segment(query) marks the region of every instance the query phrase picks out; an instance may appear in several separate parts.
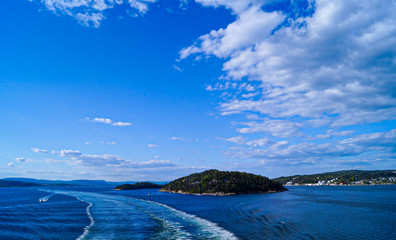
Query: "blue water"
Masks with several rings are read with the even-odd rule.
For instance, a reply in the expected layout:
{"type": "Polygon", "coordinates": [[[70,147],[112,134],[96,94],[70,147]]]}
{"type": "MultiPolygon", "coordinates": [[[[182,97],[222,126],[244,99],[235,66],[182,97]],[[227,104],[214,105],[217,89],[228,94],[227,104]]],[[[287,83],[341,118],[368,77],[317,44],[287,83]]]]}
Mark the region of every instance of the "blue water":
{"type": "Polygon", "coordinates": [[[210,196],[198,196],[163,193],[153,190],[113,191],[108,188],[0,188],[0,239],[149,239],[396,239],[396,186],[388,186],[299,187],[289,187],[290,191],[281,193],[227,196],[220,197],[210,196]]]}

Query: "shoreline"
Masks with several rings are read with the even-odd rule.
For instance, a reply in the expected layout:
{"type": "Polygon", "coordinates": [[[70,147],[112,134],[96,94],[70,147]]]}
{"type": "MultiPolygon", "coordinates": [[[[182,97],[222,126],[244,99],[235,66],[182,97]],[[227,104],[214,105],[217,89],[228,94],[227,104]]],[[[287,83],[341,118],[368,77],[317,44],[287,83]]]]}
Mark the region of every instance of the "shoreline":
{"type": "Polygon", "coordinates": [[[335,187],[352,186],[383,186],[392,185],[396,185],[396,183],[390,183],[388,184],[348,184],[330,185],[323,185],[305,184],[287,185],[282,185],[285,187],[305,186],[310,187],[330,187],[335,187]]]}
{"type": "Polygon", "coordinates": [[[178,191],[163,190],[159,190],[159,192],[164,192],[180,194],[192,195],[203,196],[227,196],[234,195],[251,194],[262,194],[275,193],[287,191],[289,190],[279,191],[273,191],[263,192],[245,193],[225,193],[221,192],[211,193],[196,193],[184,192],[180,190],[178,191]]]}

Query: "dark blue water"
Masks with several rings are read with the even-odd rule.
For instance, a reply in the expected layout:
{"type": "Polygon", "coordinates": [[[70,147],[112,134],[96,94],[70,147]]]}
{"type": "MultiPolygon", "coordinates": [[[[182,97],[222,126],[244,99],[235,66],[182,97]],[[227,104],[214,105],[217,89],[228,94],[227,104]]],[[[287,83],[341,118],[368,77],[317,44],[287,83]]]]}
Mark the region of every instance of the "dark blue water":
{"type": "Polygon", "coordinates": [[[53,188],[49,189],[27,188],[0,188],[0,239],[396,239],[396,186],[345,186],[343,187],[289,187],[290,191],[272,194],[241,195],[220,197],[210,196],[198,196],[163,193],[153,190],[113,191],[108,188],[53,188]]]}

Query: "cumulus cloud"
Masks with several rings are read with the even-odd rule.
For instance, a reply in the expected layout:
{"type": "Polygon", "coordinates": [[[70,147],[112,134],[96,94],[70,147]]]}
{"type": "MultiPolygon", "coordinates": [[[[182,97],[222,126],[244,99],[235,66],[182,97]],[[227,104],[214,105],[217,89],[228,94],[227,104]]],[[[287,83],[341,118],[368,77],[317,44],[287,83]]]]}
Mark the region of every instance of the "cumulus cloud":
{"type": "Polygon", "coordinates": [[[312,163],[320,160],[351,156],[355,157],[363,155],[367,158],[381,155],[383,159],[390,158],[395,145],[385,139],[392,139],[393,132],[353,135],[358,133],[350,129],[357,125],[363,125],[369,128],[370,124],[396,120],[396,26],[396,2],[391,0],[376,0],[363,3],[357,0],[345,1],[290,1],[288,6],[280,7],[272,2],[263,0],[195,0],[205,6],[226,7],[236,19],[224,28],[213,30],[198,38],[194,44],[180,50],[180,60],[189,57],[214,57],[224,60],[223,73],[218,82],[206,87],[206,91],[221,91],[219,109],[221,115],[244,114],[249,121],[237,123],[236,131],[243,135],[244,141],[234,141],[234,143],[247,145],[251,148],[236,147],[233,151],[226,152],[226,156],[279,161],[312,163]],[[265,133],[265,138],[249,140],[245,137],[265,133]],[[290,142],[275,138],[294,138],[290,142]],[[376,139],[365,145],[370,139],[376,139]]]}
{"type": "Polygon", "coordinates": [[[36,153],[48,153],[48,150],[41,149],[32,147],[31,150],[32,151],[36,153]]]}
{"type": "Polygon", "coordinates": [[[235,136],[237,137],[233,137],[225,139],[221,138],[222,140],[233,143],[240,145],[245,143],[246,142],[246,138],[245,138],[242,136],[235,136]]]}
{"type": "Polygon", "coordinates": [[[172,167],[176,166],[176,164],[171,162],[168,160],[148,160],[150,161],[136,162],[131,162],[127,164],[123,165],[123,167],[134,168],[159,168],[168,167],[172,167]]]}
{"type": "Polygon", "coordinates": [[[9,167],[14,167],[14,163],[12,162],[10,162],[6,165],[9,167]]]}
{"type": "MultiPolygon", "coordinates": [[[[231,9],[237,18],[224,29],[214,30],[200,37],[195,44],[181,50],[180,57],[185,58],[194,54],[212,55],[226,60],[223,67],[226,79],[242,82],[260,81],[261,95],[256,99],[239,99],[232,96],[230,101],[223,102],[220,106],[220,111],[224,114],[233,114],[247,112],[257,112],[273,118],[285,118],[300,117],[312,120],[327,118],[332,127],[338,127],[396,119],[396,98],[394,94],[396,87],[396,74],[394,70],[396,66],[396,3],[392,1],[373,1],[363,4],[359,1],[332,1],[318,0],[285,12],[281,10],[266,12],[266,1],[221,1],[197,0],[204,5],[217,7],[224,6],[231,9]]],[[[208,87],[210,91],[216,88],[208,87]]]]}
{"type": "Polygon", "coordinates": [[[396,157],[396,128],[388,132],[378,132],[374,133],[357,135],[350,138],[337,141],[319,144],[304,142],[291,145],[286,141],[277,142],[265,148],[250,149],[246,149],[234,151],[229,151],[225,153],[228,156],[234,158],[258,159],[264,162],[286,163],[285,162],[298,164],[303,163],[315,163],[319,161],[330,160],[335,160],[346,157],[357,157],[371,159],[370,152],[381,153],[383,158],[387,158],[390,159],[396,157]]]}
{"type": "Polygon", "coordinates": [[[255,133],[262,132],[269,133],[274,136],[277,137],[283,137],[281,138],[290,137],[296,137],[304,135],[299,131],[299,129],[302,125],[299,123],[294,122],[285,120],[279,120],[267,119],[261,122],[252,121],[250,122],[240,123],[240,125],[244,125],[248,127],[240,128],[236,130],[241,133],[255,133]]]}
{"type": "Polygon", "coordinates": [[[158,146],[159,145],[152,144],[148,144],[148,147],[151,148],[157,148],[158,146]]]}
{"type": "Polygon", "coordinates": [[[26,162],[26,159],[22,157],[19,157],[15,159],[17,162],[22,162],[20,163],[26,162]]]}
{"type": "Polygon", "coordinates": [[[329,139],[333,137],[334,136],[347,136],[352,134],[356,131],[352,130],[344,131],[335,131],[331,129],[330,129],[326,131],[326,134],[319,134],[315,136],[311,136],[307,138],[307,140],[324,139],[329,139]]]}
{"type": "Polygon", "coordinates": [[[123,127],[126,126],[130,126],[131,124],[132,123],[124,122],[115,122],[111,124],[114,126],[119,126],[123,127]]]}
{"type": "Polygon", "coordinates": [[[146,168],[156,168],[169,167],[176,166],[176,164],[167,160],[160,160],[156,159],[154,160],[135,162],[137,161],[130,161],[123,158],[119,156],[107,154],[101,155],[97,155],[83,154],[78,150],[59,150],[59,156],[71,159],[67,161],[68,164],[73,165],[83,165],[83,166],[99,168],[104,167],[110,167],[134,169],[137,168],[141,169],[146,168]]]}
{"type": "Polygon", "coordinates": [[[170,137],[167,139],[171,140],[178,141],[185,141],[183,138],[179,137],[170,137]]]}
{"type": "Polygon", "coordinates": [[[59,154],[59,156],[64,157],[77,157],[82,155],[80,151],[76,150],[61,150],[59,154]]]}
{"type": "Polygon", "coordinates": [[[100,123],[107,124],[114,126],[118,126],[123,127],[132,125],[131,123],[127,122],[115,122],[112,120],[108,118],[92,118],[86,117],[85,120],[91,122],[96,122],[100,123]]]}
{"type": "Polygon", "coordinates": [[[129,5],[129,10],[127,11],[133,10],[135,15],[139,14],[143,14],[147,12],[149,8],[149,4],[156,2],[156,0],[36,0],[45,6],[49,10],[57,14],[62,14],[70,16],[75,18],[80,23],[87,26],[99,27],[103,19],[105,18],[104,13],[105,10],[110,9],[118,5],[129,5]]]}
{"type": "Polygon", "coordinates": [[[273,143],[273,141],[268,138],[259,138],[261,139],[256,139],[246,142],[246,145],[256,147],[260,146],[258,147],[260,147],[269,145],[273,143]]]}

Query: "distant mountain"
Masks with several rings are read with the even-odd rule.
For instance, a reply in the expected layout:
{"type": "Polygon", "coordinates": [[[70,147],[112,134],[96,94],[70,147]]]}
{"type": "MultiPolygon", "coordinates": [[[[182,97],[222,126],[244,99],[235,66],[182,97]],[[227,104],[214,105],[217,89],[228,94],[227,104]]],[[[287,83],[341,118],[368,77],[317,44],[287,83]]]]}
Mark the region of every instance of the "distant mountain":
{"type": "Polygon", "coordinates": [[[40,184],[29,182],[13,181],[11,180],[0,180],[0,187],[34,187],[45,186],[40,184]]]}
{"type": "Polygon", "coordinates": [[[325,173],[308,175],[297,175],[285,177],[282,177],[271,179],[285,185],[306,185],[310,184],[323,185],[338,185],[351,184],[355,185],[366,184],[396,184],[396,170],[375,170],[371,171],[359,170],[345,170],[343,171],[329,172],[325,173]]]}
{"type": "Polygon", "coordinates": [[[26,182],[39,184],[44,185],[73,186],[112,186],[112,184],[105,182],[107,181],[101,180],[72,180],[68,181],[60,180],[45,180],[41,179],[23,178],[5,178],[2,180],[8,180],[22,182],[26,182]]]}
{"type": "MultiPolygon", "coordinates": [[[[46,180],[42,179],[24,178],[5,178],[0,180],[1,181],[8,181],[17,182],[14,184],[18,185],[22,185],[23,184],[27,186],[85,186],[108,187],[112,187],[124,184],[132,184],[137,183],[137,181],[115,182],[110,182],[103,180],[67,180],[69,181],[61,180],[46,180]]],[[[168,182],[152,182],[154,183],[163,185],[164,184],[168,182]]],[[[0,187],[2,186],[1,184],[0,187]]]]}
{"type": "Polygon", "coordinates": [[[128,190],[145,189],[151,189],[160,188],[164,186],[162,185],[161,185],[149,182],[137,182],[139,183],[129,184],[125,184],[117,186],[114,190],[128,190]]]}
{"type": "Polygon", "coordinates": [[[213,170],[209,170],[199,173],[191,174],[191,175],[177,179],[165,185],[160,191],[168,192],[192,194],[221,195],[238,194],[261,193],[265,193],[287,191],[281,184],[270,180],[266,177],[242,172],[233,172],[213,170]]]}

